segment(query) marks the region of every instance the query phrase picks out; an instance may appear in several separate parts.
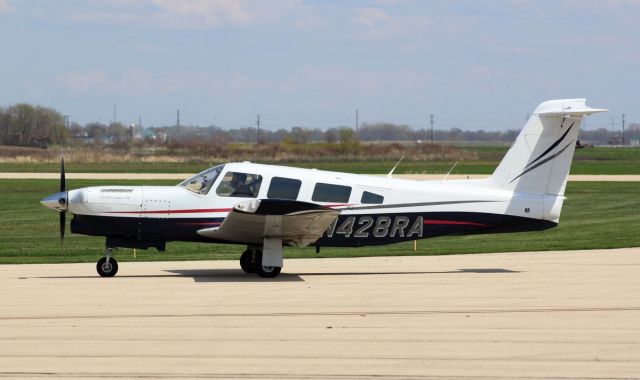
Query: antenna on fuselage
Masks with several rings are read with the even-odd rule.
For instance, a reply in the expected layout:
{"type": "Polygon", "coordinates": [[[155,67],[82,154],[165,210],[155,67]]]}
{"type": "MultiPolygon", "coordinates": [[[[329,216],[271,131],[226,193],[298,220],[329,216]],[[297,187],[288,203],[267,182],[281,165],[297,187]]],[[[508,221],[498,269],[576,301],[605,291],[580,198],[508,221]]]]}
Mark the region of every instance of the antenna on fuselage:
{"type": "Polygon", "coordinates": [[[391,178],[393,173],[398,166],[401,162],[404,159],[405,155],[403,155],[396,164],[387,175],[388,178],[391,178]]]}
{"type": "Polygon", "coordinates": [[[443,179],[442,182],[445,182],[450,174],[454,169],[458,163],[460,161],[456,161],[451,168],[447,173],[443,179]]]}

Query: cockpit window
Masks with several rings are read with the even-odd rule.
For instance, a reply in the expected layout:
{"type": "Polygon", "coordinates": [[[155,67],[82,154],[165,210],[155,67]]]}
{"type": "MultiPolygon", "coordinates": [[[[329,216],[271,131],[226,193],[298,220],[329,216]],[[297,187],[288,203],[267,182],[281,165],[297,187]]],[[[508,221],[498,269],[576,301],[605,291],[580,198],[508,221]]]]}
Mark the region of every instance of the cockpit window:
{"type": "Polygon", "coordinates": [[[256,174],[252,174],[236,172],[227,172],[218,186],[216,190],[217,195],[228,197],[243,197],[256,198],[260,188],[262,180],[262,176],[256,174]]]}
{"type": "Polygon", "coordinates": [[[219,165],[206,170],[196,175],[185,180],[178,185],[186,188],[186,189],[195,193],[204,195],[208,193],[219,175],[224,167],[224,165],[219,165]]]}

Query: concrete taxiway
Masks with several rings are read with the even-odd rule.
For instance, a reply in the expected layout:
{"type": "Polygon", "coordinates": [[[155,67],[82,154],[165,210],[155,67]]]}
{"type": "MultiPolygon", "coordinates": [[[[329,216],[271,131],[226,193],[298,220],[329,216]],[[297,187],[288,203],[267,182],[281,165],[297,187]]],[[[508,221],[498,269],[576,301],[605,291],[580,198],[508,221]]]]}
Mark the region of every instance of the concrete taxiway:
{"type": "Polygon", "coordinates": [[[22,265],[0,265],[0,376],[13,377],[250,378],[317,378],[321,379],[404,378],[562,378],[581,379],[604,378],[640,378],[640,248],[608,250],[487,254],[432,257],[395,257],[286,260],[283,275],[272,281],[241,273],[236,261],[121,263],[117,278],[96,278],[94,264],[22,265]]]}

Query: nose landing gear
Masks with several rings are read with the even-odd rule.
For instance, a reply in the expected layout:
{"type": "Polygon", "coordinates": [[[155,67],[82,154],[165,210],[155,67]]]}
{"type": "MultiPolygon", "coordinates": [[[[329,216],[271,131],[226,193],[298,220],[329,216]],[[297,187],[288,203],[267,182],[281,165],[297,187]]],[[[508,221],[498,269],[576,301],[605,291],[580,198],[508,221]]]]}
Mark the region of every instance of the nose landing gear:
{"type": "Polygon", "coordinates": [[[111,256],[112,248],[105,248],[105,256],[98,260],[96,267],[98,274],[102,277],[111,277],[115,276],[118,270],[118,264],[116,260],[111,256]]]}

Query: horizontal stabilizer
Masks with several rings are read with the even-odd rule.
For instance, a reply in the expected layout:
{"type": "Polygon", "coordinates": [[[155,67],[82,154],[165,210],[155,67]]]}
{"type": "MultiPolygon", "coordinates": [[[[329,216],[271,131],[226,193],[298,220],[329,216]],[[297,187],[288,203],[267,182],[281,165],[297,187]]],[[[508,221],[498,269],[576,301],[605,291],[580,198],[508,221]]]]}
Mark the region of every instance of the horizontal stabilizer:
{"type": "Polygon", "coordinates": [[[609,111],[607,109],[591,108],[585,104],[586,99],[568,99],[561,101],[551,102],[541,105],[541,109],[536,112],[537,115],[542,116],[573,116],[590,115],[596,113],[609,111]]]}

